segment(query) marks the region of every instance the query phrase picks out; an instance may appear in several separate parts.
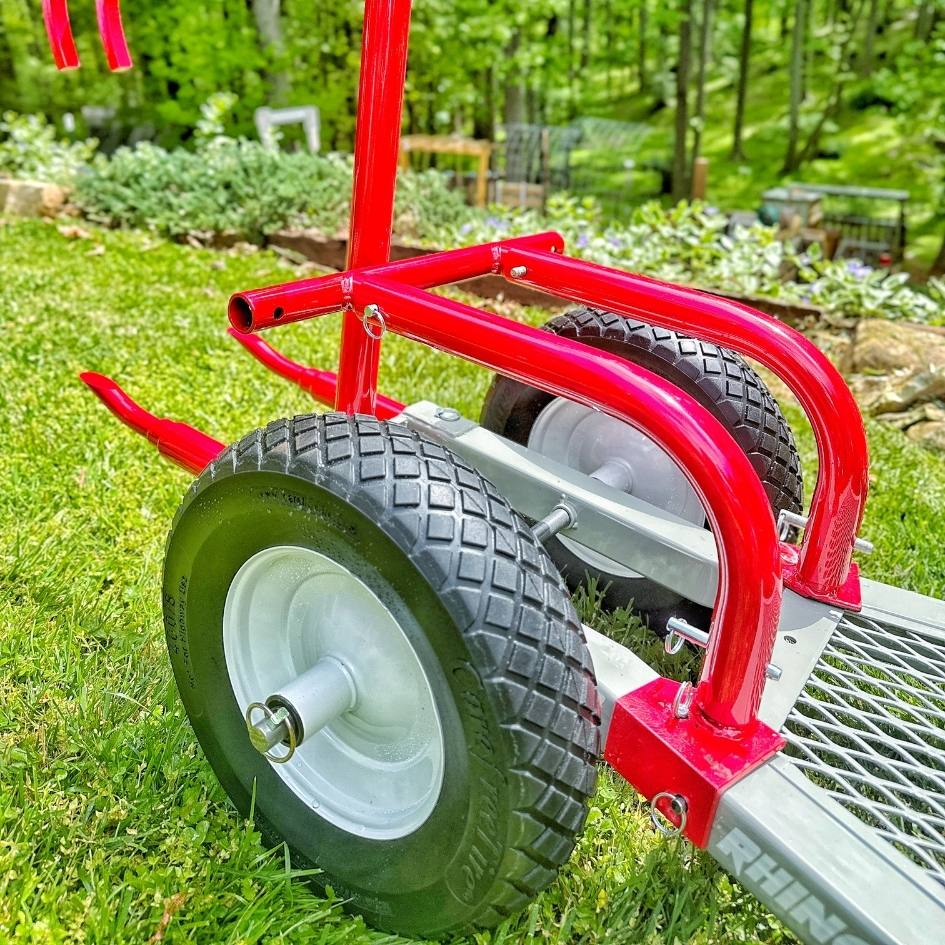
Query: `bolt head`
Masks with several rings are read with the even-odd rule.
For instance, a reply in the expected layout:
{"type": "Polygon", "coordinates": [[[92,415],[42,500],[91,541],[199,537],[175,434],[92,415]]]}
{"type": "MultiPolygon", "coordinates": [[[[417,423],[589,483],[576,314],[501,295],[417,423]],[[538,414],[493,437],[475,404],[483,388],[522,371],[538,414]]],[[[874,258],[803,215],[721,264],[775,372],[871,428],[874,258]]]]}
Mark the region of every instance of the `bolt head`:
{"type": "Polygon", "coordinates": [[[519,279],[525,276],[527,272],[527,268],[524,266],[515,266],[510,269],[510,276],[513,278],[519,279]]]}
{"type": "Polygon", "coordinates": [[[455,421],[461,419],[461,414],[456,410],[452,408],[439,408],[436,413],[436,418],[447,421],[455,421]]]}

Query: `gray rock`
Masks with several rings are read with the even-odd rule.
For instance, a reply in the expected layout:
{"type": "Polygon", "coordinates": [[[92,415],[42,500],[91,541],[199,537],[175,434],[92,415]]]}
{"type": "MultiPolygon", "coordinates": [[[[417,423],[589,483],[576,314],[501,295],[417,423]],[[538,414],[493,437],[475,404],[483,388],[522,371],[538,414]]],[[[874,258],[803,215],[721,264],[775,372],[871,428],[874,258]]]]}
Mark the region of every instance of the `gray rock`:
{"type": "Polygon", "coordinates": [[[6,179],[0,182],[0,211],[16,216],[53,216],[61,210],[65,204],[68,196],[68,190],[60,185],[46,182],[6,179]]]}
{"type": "Polygon", "coordinates": [[[932,328],[912,323],[877,319],[862,319],[856,327],[850,359],[850,371],[865,374],[904,371],[910,375],[929,370],[945,371],[945,336],[932,328]]]}

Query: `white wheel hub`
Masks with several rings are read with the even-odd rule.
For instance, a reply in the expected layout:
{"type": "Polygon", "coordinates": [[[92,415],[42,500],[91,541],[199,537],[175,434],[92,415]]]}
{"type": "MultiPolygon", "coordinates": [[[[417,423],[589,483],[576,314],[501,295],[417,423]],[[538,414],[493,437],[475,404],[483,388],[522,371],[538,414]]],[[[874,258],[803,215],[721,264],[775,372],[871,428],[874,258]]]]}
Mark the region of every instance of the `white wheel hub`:
{"type": "Polygon", "coordinates": [[[402,837],[422,826],[434,808],[442,785],[445,752],[441,724],[428,679],[410,641],[392,613],[366,585],[344,566],[313,550],[297,546],[277,546],[258,552],[243,564],[231,583],[224,608],[223,640],[226,665],[234,695],[242,713],[276,693],[290,693],[306,719],[317,720],[285,762],[272,766],[300,800],[329,822],[356,835],[382,840],[402,837]]]}
{"type": "MultiPolygon", "coordinates": [[[[633,427],[602,412],[563,398],[556,398],[540,412],[529,434],[527,446],[545,456],[588,475],[592,474],[609,485],[694,524],[703,525],[707,517],[698,496],[676,463],[658,444],[633,427]]],[[[579,543],[575,537],[559,535],[559,539],[566,548],[594,570],[620,577],[639,578],[639,574],[623,564],[579,543]]]]}

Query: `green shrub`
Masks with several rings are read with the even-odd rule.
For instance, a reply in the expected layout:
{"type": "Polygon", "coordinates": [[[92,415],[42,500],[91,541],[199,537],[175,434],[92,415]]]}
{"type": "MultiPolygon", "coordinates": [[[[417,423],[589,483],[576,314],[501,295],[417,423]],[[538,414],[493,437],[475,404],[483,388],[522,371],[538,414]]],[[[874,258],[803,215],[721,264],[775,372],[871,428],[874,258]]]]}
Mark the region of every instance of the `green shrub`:
{"type": "Polygon", "coordinates": [[[94,138],[79,142],[66,142],[57,138],[55,128],[41,115],[22,115],[7,110],[0,119],[0,176],[10,176],[23,179],[36,179],[69,185],[92,158],[98,143],[94,138]]]}
{"type": "Polygon", "coordinates": [[[250,140],[216,137],[202,143],[196,151],[177,149],[169,151],[149,143],[120,149],[109,159],[100,157],[78,183],[75,200],[89,218],[108,225],[141,228],[172,237],[192,235],[209,238],[214,233],[233,233],[258,242],[267,234],[301,218],[330,234],[337,230],[347,218],[351,171],[347,159],[276,151],[250,140]]]}

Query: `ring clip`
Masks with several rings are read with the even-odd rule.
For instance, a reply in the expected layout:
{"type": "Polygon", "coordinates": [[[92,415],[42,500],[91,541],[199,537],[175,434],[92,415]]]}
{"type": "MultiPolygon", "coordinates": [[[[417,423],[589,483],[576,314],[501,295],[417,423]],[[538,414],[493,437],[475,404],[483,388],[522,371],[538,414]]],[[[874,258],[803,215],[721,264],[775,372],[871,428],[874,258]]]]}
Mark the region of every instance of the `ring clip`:
{"type": "Polygon", "coordinates": [[[386,322],[382,311],[378,305],[372,303],[364,307],[361,321],[367,335],[374,340],[379,340],[383,337],[387,330],[386,322]]]}
{"type": "Polygon", "coordinates": [[[684,831],[687,823],[688,803],[684,796],[666,791],[662,791],[655,794],[650,803],[650,820],[659,833],[666,837],[673,837],[681,835],[684,831]],[[678,824],[669,815],[659,808],[659,803],[662,799],[668,801],[669,809],[678,819],[678,824]]]}
{"type": "MultiPolygon", "coordinates": [[[[263,753],[264,757],[274,763],[279,764],[289,761],[295,753],[297,746],[297,736],[290,717],[283,720],[288,733],[288,748],[285,754],[274,754],[273,749],[263,753]]],[[[248,725],[253,725],[253,714],[254,710],[260,711],[266,719],[272,719],[274,715],[273,709],[264,703],[254,702],[247,707],[244,717],[248,725]]]]}

